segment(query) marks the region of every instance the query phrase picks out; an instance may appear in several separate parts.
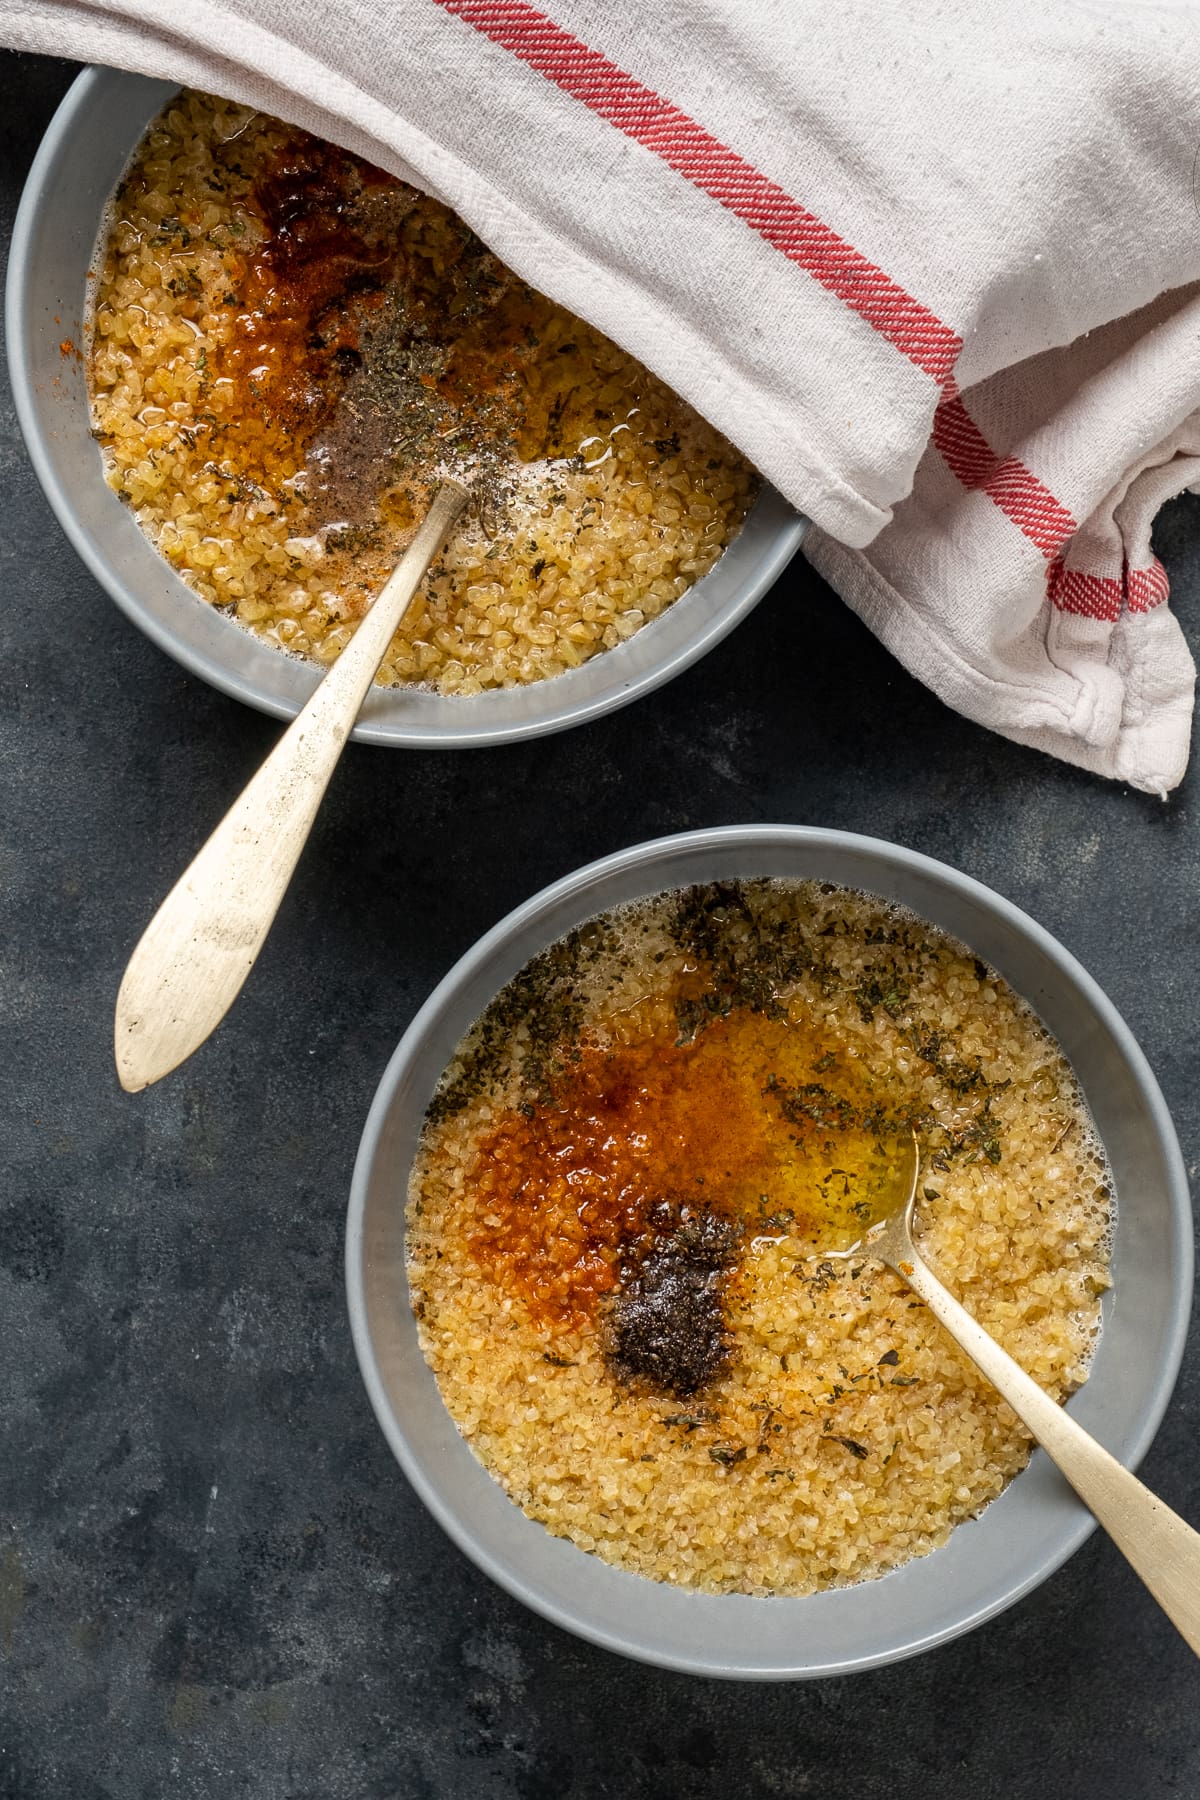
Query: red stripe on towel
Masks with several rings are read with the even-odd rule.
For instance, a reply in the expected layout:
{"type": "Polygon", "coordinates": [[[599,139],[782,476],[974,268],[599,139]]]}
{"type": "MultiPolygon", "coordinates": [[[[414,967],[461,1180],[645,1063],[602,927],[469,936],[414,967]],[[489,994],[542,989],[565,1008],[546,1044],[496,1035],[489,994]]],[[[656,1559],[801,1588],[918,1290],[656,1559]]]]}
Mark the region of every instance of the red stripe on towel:
{"type": "Polygon", "coordinates": [[[1101,577],[1066,568],[1057,557],[1048,572],[1048,591],[1051,602],[1059,611],[1100,621],[1113,622],[1120,616],[1125,582],[1119,577],[1101,577]]]}
{"type": "Polygon", "coordinates": [[[983,491],[1048,558],[1056,556],[1078,529],[1074,517],[1019,459],[998,457],[968,414],[960,397],[943,399],[935,413],[932,440],[954,475],[967,489],[983,491]]]}
{"type": "Polygon", "coordinates": [[[1169,579],[1166,569],[1158,558],[1153,557],[1149,568],[1133,570],[1126,567],[1125,598],[1130,613],[1145,613],[1153,610],[1169,598],[1169,579]]]}
{"type": "Polygon", "coordinates": [[[1088,574],[1065,567],[1059,557],[1051,565],[1048,577],[1049,596],[1055,607],[1061,611],[1106,622],[1114,622],[1125,608],[1134,615],[1148,613],[1169,598],[1169,581],[1166,570],[1157,558],[1153,558],[1150,567],[1132,570],[1126,562],[1119,577],[1105,577],[1088,574]]]}
{"type": "Polygon", "coordinates": [[[523,0],[435,0],[441,7],[502,47],[645,148],[732,213],[851,308],[945,391],[934,417],[932,440],[954,474],[967,489],[983,491],[1049,560],[1048,592],[1059,609],[1102,619],[1117,618],[1123,602],[1136,612],[1147,612],[1167,597],[1167,577],[1160,563],[1113,578],[1084,576],[1063,567],[1060,553],[1078,528],[1074,517],[1021,461],[997,456],[965,409],[952,373],[963,344],[960,336],[806,208],[686,113],[523,0]]]}
{"type": "Polygon", "coordinates": [[[645,147],[736,216],[858,314],[914,364],[950,392],[962,340],[955,332],[807,209],[676,106],[521,0],[436,0],[443,7],[510,52],[629,137],[645,147]]]}

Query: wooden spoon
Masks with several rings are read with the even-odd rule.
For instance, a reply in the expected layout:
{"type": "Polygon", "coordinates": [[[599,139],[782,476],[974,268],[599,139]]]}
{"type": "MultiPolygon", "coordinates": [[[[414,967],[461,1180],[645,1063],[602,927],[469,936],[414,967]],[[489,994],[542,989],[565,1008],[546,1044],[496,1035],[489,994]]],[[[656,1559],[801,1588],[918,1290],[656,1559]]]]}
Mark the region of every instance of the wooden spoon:
{"type": "Polygon", "coordinates": [[[1193,1651],[1200,1655],[1200,1535],[1126,1469],[1041,1388],[952,1295],[917,1252],[912,1235],[921,1150],[914,1134],[897,1166],[895,1187],[888,1210],[848,1251],[820,1252],[824,1260],[875,1259],[892,1269],[924,1302],[937,1320],[980,1369],[1050,1457],[1129,1562],[1193,1651]]]}
{"type": "Polygon", "coordinates": [[[341,655],[157,911],[132,954],[116,1002],[115,1053],[120,1084],[129,1092],[137,1092],[171,1072],[207,1039],[233,1003],[257,957],[282,900],[339,757],[378,668],[423,576],[465,503],[469,490],[449,479],[441,485],[417,534],[341,655]]]}

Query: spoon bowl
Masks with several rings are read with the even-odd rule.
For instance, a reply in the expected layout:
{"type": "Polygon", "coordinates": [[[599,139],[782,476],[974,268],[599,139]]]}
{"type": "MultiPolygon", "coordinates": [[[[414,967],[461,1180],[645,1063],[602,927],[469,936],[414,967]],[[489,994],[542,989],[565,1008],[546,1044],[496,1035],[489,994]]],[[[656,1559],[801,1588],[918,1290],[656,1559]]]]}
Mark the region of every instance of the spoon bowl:
{"type": "Polygon", "coordinates": [[[860,1260],[868,1256],[905,1275],[900,1261],[911,1262],[917,1255],[912,1236],[921,1161],[920,1142],[914,1130],[906,1136],[900,1136],[894,1157],[884,1169],[882,1181],[876,1181],[872,1223],[853,1243],[832,1250],[822,1247],[819,1254],[822,1261],[860,1260]],[[883,1184],[890,1181],[890,1192],[883,1184]]]}

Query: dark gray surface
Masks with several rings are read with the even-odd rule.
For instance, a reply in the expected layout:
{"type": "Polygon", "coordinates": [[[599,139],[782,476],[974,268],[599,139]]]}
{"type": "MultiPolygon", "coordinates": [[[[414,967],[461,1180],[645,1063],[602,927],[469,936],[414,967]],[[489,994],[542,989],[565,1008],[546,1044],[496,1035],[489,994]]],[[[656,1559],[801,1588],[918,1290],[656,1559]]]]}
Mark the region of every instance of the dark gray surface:
{"type": "MultiPolygon", "coordinates": [[[[5,385],[0,400],[0,584],[3,1107],[6,1173],[0,1197],[0,1794],[8,1800],[155,1800],[162,1794],[298,1800],[599,1800],[599,1796],[779,1796],[783,1800],[1144,1800],[1200,1794],[1196,1662],[1107,1542],[1095,1538],[1033,1597],[971,1637],[897,1669],[794,1689],[727,1686],[648,1671],[582,1645],[526,1614],[455,1552],[407,1489],[372,1421],[351,1356],[340,1275],[344,1203],[360,1124],[379,1073],[412,1012],[452,960],[506,909],[581,861],[663,831],[748,819],[826,823],[891,837],[959,865],[1028,909],[1080,956],[1125,1013],[1163,1083],[1192,1170],[1199,1151],[1196,778],[1164,804],[1076,773],[961,722],[907,677],[800,562],[730,641],[670,688],[607,722],[531,746],[447,756],[350,748],[261,964],[225,1028],[176,1077],[134,1100],[120,1094],[111,1063],[111,1007],[125,957],[161,895],[272,741],[277,727],[187,678],[122,620],[67,549],[28,470],[5,385]]],[[[38,135],[73,72],[66,65],[0,56],[0,202],[3,242],[38,135]]],[[[1200,1522],[1200,1357],[1194,1332],[1175,1401],[1142,1472],[1172,1506],[1200,1522]]],[[[1172,505],[1157,533],[1181,616],[1200,642],[1200,501],[1172,505]]]]}

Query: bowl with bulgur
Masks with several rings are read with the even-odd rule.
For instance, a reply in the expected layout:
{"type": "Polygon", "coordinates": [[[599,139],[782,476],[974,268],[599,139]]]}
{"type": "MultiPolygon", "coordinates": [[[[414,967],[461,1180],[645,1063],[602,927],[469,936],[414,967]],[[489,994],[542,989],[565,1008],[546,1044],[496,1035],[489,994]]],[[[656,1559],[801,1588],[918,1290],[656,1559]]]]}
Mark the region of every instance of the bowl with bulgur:
{"type": "Polygon", "coordinates": [[[82,74],[56,114],[31,171],[14,234],[8,281],[8,344],[18,414],[34,465],[57,515],[86,563],[128,616],[168,653],[222,690],[281,718],[294,715],[343,646],[412,534],[439,477],[469,480],[473,504],[427,576],[360,715],[356,738],[391,745],[468,746],[538,735],[593,718],[654,688],[711,648],[757,602],[797,549],[805,523],[712,427],[634,358],[518,278],[445,206],[344,151],[251,109],[112,69],[82,74]]]}
{"type": "Polygon", "coordinates": [[[348,1310],[371,1405],[407,1477],[453,1539],[486,1572],[551,1620],[619,1653],[697,1674],[774,1680],[839,1673],[909,1656],[964,1632],[1012,1603],[1053,1571],[1092,1530],[1091,1518],[991,1389],[896,1278],[867,1259],[827,1260],[867,1229],[886,1189],[889,1146],[916,1125],[924,1146],[917,1238],[933,1266],[1002,1343],[1120,1459],[1134,1465],[1148,1446],[1177,1374],[1191,1300],[1191,1214],[1179,1150],[1162,1097],[1130,1032],[1086,972],[1029,917],[964,875],[905,849],[830,830],[750,826],[689,834],[624,851],[558,882],[499,924],[449,974],[408,1028],[373,1101],[354,1174],[347,1240],[348,1310]]]}

